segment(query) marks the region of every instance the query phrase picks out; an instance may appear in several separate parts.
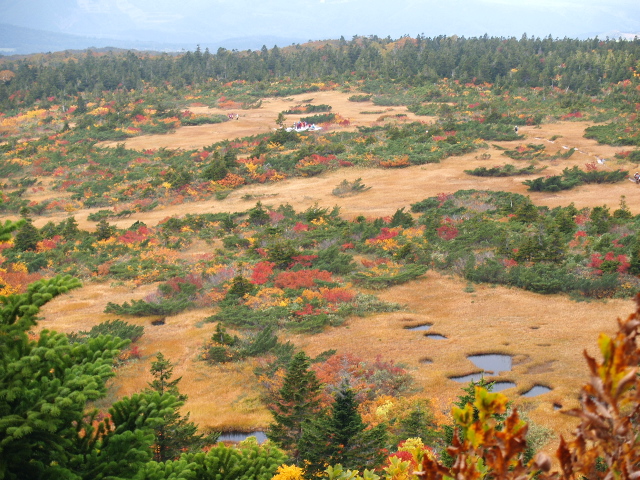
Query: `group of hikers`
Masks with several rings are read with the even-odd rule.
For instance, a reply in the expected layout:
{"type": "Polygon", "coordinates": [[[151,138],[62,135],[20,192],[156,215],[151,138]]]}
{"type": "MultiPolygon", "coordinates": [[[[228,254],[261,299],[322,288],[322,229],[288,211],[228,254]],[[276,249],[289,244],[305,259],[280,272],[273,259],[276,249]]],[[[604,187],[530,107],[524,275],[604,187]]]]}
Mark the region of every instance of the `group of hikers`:
{"type": "Polygon", "coordinates": [[[298,121],[300,122],[294,122],[293,127],[293,128],[297,130],[306,129],[312,129],[312,130],[316,128],[315,124],[310,124],[306,122],[302,121],[298,121]]]}
{"type": "Polygon", "coordinates": [[[228,119],[231,120],[233,120],[235,117],[235,120],[239,120],[239,114],[229,113],[228,115],[228,119]]]}
{"type": "Polygon", "coordinates": [[[297,131],[297,132],[310,130],[309,131],[321,130],[322,128],[323,127],[318,127],[314,124],[311,124],[304,121],[297,121],[299,122],[294,122],[292,127],[285,129],[288,131],[297,131]]]}

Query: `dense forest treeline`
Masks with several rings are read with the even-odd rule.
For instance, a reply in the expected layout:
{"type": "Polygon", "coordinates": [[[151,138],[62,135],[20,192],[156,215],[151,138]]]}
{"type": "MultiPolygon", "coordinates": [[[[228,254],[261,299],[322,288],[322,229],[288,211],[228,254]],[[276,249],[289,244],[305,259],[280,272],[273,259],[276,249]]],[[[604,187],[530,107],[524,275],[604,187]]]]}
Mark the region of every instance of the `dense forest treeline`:
{"type": "Polygon", "coordinates": [[[0,89],[0,108],[10,109],[52,96],[75,97],[80,92],[98,92],[120,88],[137,90],[146,85],[171,85],[176,88],[215,80],[222,81],[243,80],[265,83],[256,85],[256,95],[262,96],[270,81],[287,77],[320,81],[327,78],[338,81],[348,78],[379,78],[383,80],[410,81],[412,85],[437,81],[442,78],[453,78],[465,82],[487,82],[507,88],[518,86],[535,87],[554,86],[582,93],[596,93],[604,83],[624,81],[633,77],[640,68],[640,38],[630,41],[593,38],[586,40],[528,37],[524,34],[520,39],[497,37],[468,38],[452,36],[402,38],[354,37],[350,42],[343,39],[281,48],[263,48],[259,51],[231,51],[221,48],[214,54],[199,49],[177,56],[166,54],[154,55],[129,51],[122,54],[98,54],[90,50],[77,56],[69,52],[14,60],[7,58],[2,63],[3,74],[0,89]]]}

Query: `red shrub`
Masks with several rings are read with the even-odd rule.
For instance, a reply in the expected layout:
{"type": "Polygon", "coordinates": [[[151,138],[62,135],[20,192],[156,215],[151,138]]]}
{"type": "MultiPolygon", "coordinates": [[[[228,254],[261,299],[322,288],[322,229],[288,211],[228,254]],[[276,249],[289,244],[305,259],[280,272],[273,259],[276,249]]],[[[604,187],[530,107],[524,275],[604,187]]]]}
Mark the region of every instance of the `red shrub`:
{"type": "Polygon", "coordinates": [[[351,290],[346,288],[338,287],[339,288],[323,289],[322,292],[322,298],[330,303],[341,303],[350,302],[355,296],[355,292],[351,290]]]}
{"type": "Polygon", "coordinates": [[[295,256],[291,257],[293,261],[289,266],[290,268],[296,265],[305,266],[310,266],[312,265],[312,261],[319,257],[317,256],[319,255],[297,255],[299,256],[295,256]]]}
{"type": "Polygon", "coordinates": [[[452,220],[446,217],[443,221],[443,225],[437,229],[437,233],[439,237],[443,239],[448,241],[453,239],[457,237],[458,233],[458,229],[454,226],[452,220]]]}
{"type": "Polygon", "coordinates": [[[273,268],[276,264],[272,262],[263,261],[256,264],[252,273],[250,282],[256,285],[261,285],[266,283],[269,279],[273,272],[273,268]]]}
{"type": "Polygon", "coordinates": [[[315,269],[310,270],[288,271],[279,273],[274,282],[276,287],[283,288],[290,288],[294,289],[303,288],[312,288],[315,284],[315,280],[330,281],[332,280],[332,276],[331,272],[315,269]]]}
{"type": "Polygon", "coordinates": [[[399,231],[395,229],[391,229],[386,227],[383,227],[378,235],[372,239],[370,239],[371,242],[387,240],[396,237],[399,233],[399,231]]]}
{"type": "Polygon", "coordinates": [[[293,229],[295,232],[308,231],[310,227],[307,225],[300,222],[298,222],[293,228],[293,229]]]}

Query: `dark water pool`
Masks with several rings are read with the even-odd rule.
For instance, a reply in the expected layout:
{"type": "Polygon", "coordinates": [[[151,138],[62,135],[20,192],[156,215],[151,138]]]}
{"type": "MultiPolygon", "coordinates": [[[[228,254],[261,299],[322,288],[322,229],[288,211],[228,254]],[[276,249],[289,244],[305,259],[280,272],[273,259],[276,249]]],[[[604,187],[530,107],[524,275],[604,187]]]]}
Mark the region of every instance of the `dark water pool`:
{"type": "Polygon", "coordinates": [[[521,395],[528,398],[537,396],[552,391],[552,389],[548,387],[541,385],[535,385],[533,388],[521,395]]]}
{"type": "Polygon", "coordinates": [[[420,325],[403,327],[406,329],[412,331],[424,331],[429,330],[432,326],[432,324],[422,324],[420,325]]]}
{"type": "Polygon", "coordinates": [[[475,373],[462,376],[454,377],[449,377],[450,379],[459,383],[468,383],[472,381],[476,382],[483,378],[484,374],[483,372],[477,372],[479,373],[475,373]]]}
{"type": "Polygon", "coordinates": [[[516,387],[516,385],[514,382],[504,381],[502,382],[496,382],[494,383],[492,391],[495,392],[499,392],[507,389],[516,387]]]}
{"type": "Polygon", "coordinates": [[[512,367],[512,357],[508,355],[496,354],[482,354],[480,355],[473,355],[467,357],[475,366],[482,369],[486,372],[490,373],[494,375],[498,375],[502,372],[511,371],[512,367]]]}
{"type": "Polygon", "coordinates": [[[447,337],[439,334],[425,334],[424,336],[429,339],[442,340],[447,339],[447,337]]]}

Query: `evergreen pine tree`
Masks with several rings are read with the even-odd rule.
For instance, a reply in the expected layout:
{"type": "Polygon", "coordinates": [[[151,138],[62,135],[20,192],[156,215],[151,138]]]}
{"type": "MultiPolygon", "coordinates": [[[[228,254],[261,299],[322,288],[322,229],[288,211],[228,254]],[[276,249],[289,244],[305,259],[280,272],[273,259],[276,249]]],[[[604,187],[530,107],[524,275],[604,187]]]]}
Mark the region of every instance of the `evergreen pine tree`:
{"type": "Polygon", "coordinates": [[[268,212],[264,208],[261,202],[259,201],[254,205],[256,206],[249,210],[249,222],[254,225],[263,225],[269,222],[270,218],[268,212]]]}
{"type": "MultiPolygon", "coordinates": [[[[6,220],[4,224],[0,221],[0,242],[9,242],[12,238],[12,232],[17,230],[24,225],[25,221],[23,218],[22,220],[15,222],[9,221],[11,220],[6,220]]],[[[0,203],[1,205],[1,198],[0,203]]]]}
{"type": "Polygon", "coordinates": [[[202,172],[202,177],[207,180],[214,181],[222,180],[228,174],[228,169],[223,159],[218,156],[218,158],[214,158],[211,162],[202,172]]]}
{"type": "Polygon", "coordinates": [[[67,218],[66,222],[64,222],[64,226],[62,230],[62,235],[66,241],[74,240],[78,236],[80,232],[77,221],[76,222],[75,217],[71,216],[71,217],[67,218]]]}
{"type": "Polygon", "coordinates": [[[625,220],[633,218],[633,215],[630,210],[626,201],[626,197],[627,196],[623,195],[620,197],[619,208],[613,212],[613,218],[623,220],[625,220]]]}
{"type": "Polygon", "coordinates": [[[215,331],[211,338],[211,340],[223,345],[233,346],[237,344],[239,340],[237,336],[232,337],[222,325],[221,323],[217,323],[215,331]]]}
{"type": "Polygon", "coordinates": [[[244,357],[255,357],[267,353],[278,345],[278,338],[274,331],[274,326],[267,326],[259,332],[257,334],[251,341],[247,342],[247,345],[242,349],[241,354],[244,357]]]}
{"type": "Polygon", "coordinates": [[[237,155],[233,149],[232,148],[228,148],[226,152],[224,153],[223,158],[225,164],[227,168],[232,169],[237,166],[237,155]]]}
{"type": "Polygon", "coordinates": [[[14,241],[14,248],[20,251],[36,250],[37,244],[41,239],[39,231],[33,224],[31,219],[28,217],[16,233],[14,241]]]}
{"type": "Polygon", "coordinates": [[[74,115],[78,115],[83,114],[87,112],[87,108],[86,103],[82,95],[78,95],[77,105],[75,110],[73,111],[74,115]]]}
{"type": "Polygon", "coordinates": [[[102,218],[98,223],[96,227],[95,235],[98,240],[105,240],[111,238],[116,232],[116,227],[109,224],[106,219],[102,218]]]}
{"type": "Polygon", "coordinates": [[[299,463],[301,459],[299,454],[298,443],[302,435],[302,426],[305,421],[310,419],[321,411],[319,397],[321,385],[315,373],[310,368],[310,360],[304,352],[299,352],[293,358],[289,364],[283,384],[272,403],[268,407],[274,418],[274,423],[270,424],[266,432],[269,439],[285,450],[289,452],[296,463],[299,463]]]}
{"type": "Polygon", "coordinates": [[[396,211],[392,217],[390,224],[391,227],[401,226],[404,228],[408,228],[413,226],[415,222],[414,222],[413,218],[409,212],[404,212],[404,207],[401,208],[396,210],[396,211]]]}
{"type": "Polygon", "coordinates": [[[587,233],[591,235],[600,235],[608,232],[611,225],[611,216],[609,212],[609,208],[605,206],[595,206],[590,212],[589,221],[587,224],[587,233]]]}
{"type": "MultiPolygon", "coordinates": [[[[0,312],[0,409],[0,478],[14,479],[27,478],[83,478],[77,472],[93,452],[89,449],[91,422],[87,422],[87,402],[97,400],[106,394],[106,380],[114,375],[112,365],[119,352],[129,341],[101,335],[83,344],[71,345],[64,334],[43,330],[37,340],[30,339],[28,333],[35,325],[40,307],[52,298],[80,286],[80,281],[67,276],[44,280],[29,285],[27,292],[3,297],[0,312]]],[[[5,227],[0,226],[0,239],[5,232],[5,227]]]]}
{"type": "Polygon", "coordinates": [[[186,395],[180,393],[177,386],[182,377],[172,380],[173,372],[173,365],[166,359],[162,353],[157,353],[156,361],[152,363],[150,371],[154,378],[149,384],[148,393],[156,392],[162,397],[173,397],[177,400],[169,410],[164,413],[162,420],[155,428],[154,459],[159,462],[177,459],[183,452],[201,448],[205,445],[215,443],[219,434],[215,433],[205,436],[197,433],[197,427],[194,423],[189,421],[189,414],[181,416],[179,409],[187,399],[186,395]]]}
{"type": "Polygon", "coordinates": [[[150,372],[155,379],[151,382],[147,382],[151,390],[156,391],[162,395],[167,394],[173,395],[181,401],[185,402],[188,396],[180,394],[177,385],[183,377],[180,377],[174,380],[170,380],[173,375],[173,366],[170,361],[165,358],[163,354],[160,351],[156,356],[156,361],[152,362],[150,372]]]}
{"type": "Polygon", "coordinates": [[[255,290],[255,286],[246,278],[241,275],[238,275],[233,278],[231,286],[227,292],[226,298],[242,298],[246,293],[251,293],[255,290]]]}
{"type": "Polygon", "coordinates": [[[303,425],[303,431],[299,444],[300,455],[307,465],[307,471],[313,474],[323,470],[325,464],[333,465],[340,464],[346,469],[355,469],[359,470],[375,468],[381,465],[386,457],[384,450],[387,445],[387,434],[386,427],[383,423],[370,429],[363,421],[361,416],[358,412],[358,404],[353,390],[344,382],[336,394],[329,416],[318,416],[308,419],[303,425]]]}

